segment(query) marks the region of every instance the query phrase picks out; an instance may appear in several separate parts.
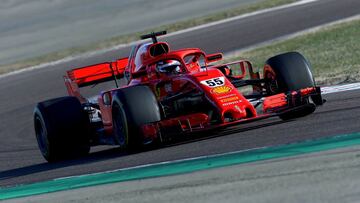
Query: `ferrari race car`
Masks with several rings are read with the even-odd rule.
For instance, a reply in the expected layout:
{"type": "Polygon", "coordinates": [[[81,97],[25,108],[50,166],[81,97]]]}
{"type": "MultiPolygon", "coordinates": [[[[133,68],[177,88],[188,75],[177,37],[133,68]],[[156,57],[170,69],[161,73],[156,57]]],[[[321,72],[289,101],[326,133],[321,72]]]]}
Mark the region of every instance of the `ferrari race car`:
{"type": "Polygon", "coordinates": [[[222,58],[222,53],[208,54],[197,48],[191,48],[172,51],[166,42],[159,42],[156,37],[167,33],[163,31],[142,36],[143,40],[151,37],[152,41],[145,41],[133,47],[129,57],[107,62],[69,70],[64,80],[69,96],[52,99],[38,103],[34,111],[34,124],[38,145],[44,158],[49,162],[88,154],[91,146],[100,145],[118,145],[123,148],[132,150],[141,148],[145,145],[164,142],[170,137],[201,132],[244,123],[274,116],[278,116],[285,120],[304,116],[313,113],[317,106],[323,104],[320,88],[316,86],[309,63],[300,53],[290,52],[274,56],[266,61],[262,74],[253,71],[252,65],[248,60],[242,60],[224,64],[218,63],[222,58]],[[103,91],[94,99],[85,98],[80,92],[80,88],[104,82],[114,82],[114,87],[103,91]],[[119,80],[127,80],[125,85],[119,87],[119,80]]]}

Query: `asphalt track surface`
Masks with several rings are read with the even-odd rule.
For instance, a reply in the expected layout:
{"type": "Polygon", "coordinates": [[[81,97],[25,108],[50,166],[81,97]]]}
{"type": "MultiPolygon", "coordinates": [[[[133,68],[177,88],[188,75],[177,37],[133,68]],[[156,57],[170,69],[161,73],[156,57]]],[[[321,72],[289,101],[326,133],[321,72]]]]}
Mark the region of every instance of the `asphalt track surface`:
{"type": "Polygon", "coordinates": [[[50,202],[54,203],[61,202],[93,203],[123,202],[165,203],[172,202],[227,202],[268,203],[272,202],[301,203],[305,202],[348,203],[358,202],[360,198],[360,178],[359,155],[360,145],[355,146],[292,157],[283,158],[224,167],[209,170],[177,175],[100,185],[51,193],[8,200],[7,203],[25,202],[30,203],[50,202]]]}
{"type": "MultiPolygon", "coordinates": [[[[0,105],[0,138],[1,142],[0,155],[0,186],[9,186],[17,184],[28,183],[62,177],[110,170],[152,163],[228,152],[259,147],[278,145],[322,137],[356,132],[360,132],[360,91],[358,90],[326,95],[327,103],[312,115],[294,121],[284,122],[276,118],[269,119],[236,127],[195,140],[172,144],[164,148],[133,154],[127,154],[115,148],[108,148],[100,147],[94,148],[89,157],[81,159],[51,164],[46,163],[38,151],[32,125],[32,110],[37,101],[65,95],[66,91],[61,77],[67,69],[122,57],[127,55],[129,49],[125,48],[89,58],[82,58],[50,67],[22,73],[6,77],[0,79],[0,90],[2,97],[0,105]]],[[[166,39],[174,48],[189,47],[199,47],[210,53],[220,51],[229,52],[311,27],[355,15],[360,13],[360,1],[356,0],[323,0],[308,4],[258,15],[190,32],[172,36],[166,39]]],[[[95,88],[89,93],[96,93],[97,89],[95,88]]]]}

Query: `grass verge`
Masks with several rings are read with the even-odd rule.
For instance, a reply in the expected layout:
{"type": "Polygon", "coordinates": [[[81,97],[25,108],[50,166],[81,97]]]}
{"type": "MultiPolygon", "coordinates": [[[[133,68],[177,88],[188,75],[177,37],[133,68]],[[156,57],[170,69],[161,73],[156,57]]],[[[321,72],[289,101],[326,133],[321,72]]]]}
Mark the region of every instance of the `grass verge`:
{"type": "Polygon", "coordinates": [[[331,26],[290,39],[239,53],[226,59],[227,62],[241,58],[245,58],[253,62],[254,67],[263,67],[265,61],[272,56],[285,52],[292,51],[297,51],[303,54],[310,62],[312,66],[315,78],[318,84],[323,85],[330,85],[360,81],[360,30],[360,19],[331,26]]]}
{"type": "Polygon", "coordinates": [[[220,12],[216,13],[193,19],[187,20],[172,24],[160,26],[152,29],[126,35],[122,35],[98,42],[79,47],[75,47],[51,53],[41,56],[25,60],[19,61],[15,63],[0,66],[0,74],[9,72],[44,63],[61,59],[66,57],[80,54],[85,53],[91,51],[99,50],[115,46],[119,44],[128,43],[137,40],[140,35],[154,31],[167,30],[169,33],[200,25],[224,19],[232,17],[243,14],[278,6],[287,4],[297,1],[295,0],[264,0],[259,2],[243,6],[220,12]]]}

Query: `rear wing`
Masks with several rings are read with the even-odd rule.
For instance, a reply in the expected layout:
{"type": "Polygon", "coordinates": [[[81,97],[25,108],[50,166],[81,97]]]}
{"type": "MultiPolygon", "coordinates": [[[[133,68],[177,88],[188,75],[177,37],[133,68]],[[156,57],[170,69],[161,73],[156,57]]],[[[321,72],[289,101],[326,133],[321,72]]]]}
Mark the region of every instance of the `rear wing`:
{"type": "Polygon", "coordinates": [[[78,98],[80,102],[85,103],[87,100],[80,93],[79,87],[83,87],[107,81],[114,80],[117,86],[116,78],[123,77],[125,69],[128,63],[128,58],[123,58],[113,62],[109,62],[92,65],[74,69],[67,71],[67,76],[64,76],[64,81],[69,95],[74,96],[78,98]]]}
{"type": "Polygon", "coordinates": [[[72,83],[73,82],[76,83],[78,87],[83,87],[99,83],[108,81],[113,80],[116,78],[123,77],[124,72],[126,67],[128,63],[128,58],[123,58],[113,62],[108,62],[92,65],[74,69],[67,71],[67,78],[65,75],[65,79],[70,79],[72,83]]]}

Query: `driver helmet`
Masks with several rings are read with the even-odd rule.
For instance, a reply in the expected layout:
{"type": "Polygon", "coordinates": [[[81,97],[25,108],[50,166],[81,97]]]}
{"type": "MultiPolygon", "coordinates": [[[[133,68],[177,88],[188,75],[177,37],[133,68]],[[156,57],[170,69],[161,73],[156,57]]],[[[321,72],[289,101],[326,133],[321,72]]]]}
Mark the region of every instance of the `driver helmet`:
{"type": "Polygon", "coordinates": [[[181,65],[179,61],[175,60],[166,60],[158,62],[156,67],[159,72],[168,74],[171,73],[180,73],[181,71],[180,65],[181,65]]]}

